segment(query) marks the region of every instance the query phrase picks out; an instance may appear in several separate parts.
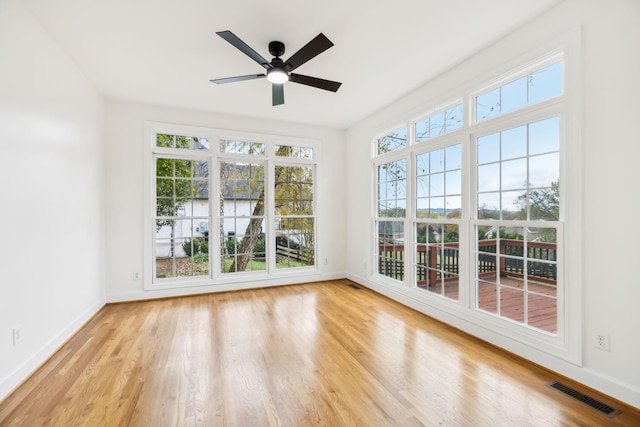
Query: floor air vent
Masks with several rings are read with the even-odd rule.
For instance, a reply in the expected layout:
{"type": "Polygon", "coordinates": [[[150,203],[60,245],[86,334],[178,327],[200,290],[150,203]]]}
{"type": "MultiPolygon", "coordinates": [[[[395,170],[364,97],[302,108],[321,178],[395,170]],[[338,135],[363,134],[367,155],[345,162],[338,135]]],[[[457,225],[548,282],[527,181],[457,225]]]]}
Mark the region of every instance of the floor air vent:
{"type": "Polygon", "coordinates": [[[621,411],[610,406],[598,400],[583,393],[557,381],[552,381],[551,383],[547,384],[549,387],[557,390],[597,410],[611,418],[621,413],[621,411]]]}
{"type": "Polygon", "coordinates": [[[354,289],[358,290],[362,289],[360,287],[354,284],[350,283],[349,285],[348,283],[348,286],[354,289]]]}

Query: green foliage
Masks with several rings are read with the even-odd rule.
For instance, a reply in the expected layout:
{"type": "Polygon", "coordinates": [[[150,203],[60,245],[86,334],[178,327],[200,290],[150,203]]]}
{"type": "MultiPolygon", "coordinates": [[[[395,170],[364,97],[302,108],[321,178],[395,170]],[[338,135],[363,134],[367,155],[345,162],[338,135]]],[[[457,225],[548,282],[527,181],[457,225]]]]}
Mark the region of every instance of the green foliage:
{"type": "Polygon", "coordinates": [[[528,220],[526,219],[537,220],[542,220],[559,221],[559,181],[555,181],[551,183],[551,187],[534,190],[520,196],[514,202],[520,209],[516,217],[517,219],[528,220]]]}
{"type": "Polygon", "coordinates": [[[196,238],[192,239],[188,239],[183,242],[182,247],[187,256],[192,256],[192,254],[197,257],[199,255],[204,255],[208,256],[209,251],[208,242],[205,238],[196,238]]]}
{"type": "Polygon", "coordinates": [[[232,255],[236,253],[236,250],[238,246],[238,242],[236,238],[234,237],[229,237],[225,242],[225,246],[226,252],[227,254],[232,255]]]}
{"type": "Polygon", "coordinates": [[[253,252],[259,254],[264,254],[266,250],[266,240],[264,235],[257,240],[253,249],[253,252]]]}

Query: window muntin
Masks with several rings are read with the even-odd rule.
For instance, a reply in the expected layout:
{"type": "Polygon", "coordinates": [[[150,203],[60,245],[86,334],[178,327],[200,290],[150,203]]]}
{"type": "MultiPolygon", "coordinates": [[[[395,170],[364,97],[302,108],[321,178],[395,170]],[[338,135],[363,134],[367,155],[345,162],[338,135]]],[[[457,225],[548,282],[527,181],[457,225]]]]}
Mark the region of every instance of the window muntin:
{"type": "Polygon", "coordinates": [[[264,135],[258,140],[242,137],[213,138],[214,129],[175,127],[176,132],[164,131],[170,126],[150,123],[147,127],[149,160],[148,201],[149,222],[145,232],[147,239],[145,246],[151,280],[144,288],[186,286],[212,284],[217,279],[230,284],[240,274],[252,274],[256,277],[267,276],[284,267],[292,272],[294,267],[301,266],[300,258],[306,268],[317,267],[315,242],[316,222],[314,208],[316,188],[312,179],[306,177],[315,173],[317,146],[312,142],[279,143],[264,135]],[[281,212],[275,210],[275,165],[287,161],[294,174],[305,179],[294,180],[283,186],[290,190],[296,186],[297,197],[292,193],[285,196],[286,205],[281,212]],[[288,249],[294,251],[284,258],[276,254],[276,236],[281,247],[283,238],[289,242],[288,249]],[[210,171],[216,173],[212,181],[209,176],[210,171]]]}
{"type": "Polygon", "coordinates": [[[563,224],[560,213],[561,128],[565,109],[563,63],[557,56],[526,72],[520,72],[513,78],[486,91],[468,95],[463,104],[474,112],[471,122],[464,120],[451,126],[461,137],[458,156],[450,155],[455,166],[448,166],[449,149],[457,144],[445,145],[457,136],[447,134],[446,116],[451,110],[444,110],[412,123],[411,141],[418,144],[398,144],[391,150],[379,150],[373,157],[377,188],[374,249],[377,258],[376,273],[443,297],[466,304],[468,309],[502,318],[501,328],[526,327],[526,334],[544,333],[556,342],[567,337],[560,329],[568,320],[560,307],[564,297],[564,283],[557,271],[562,271],[563,224]],[[392,159],[414,159],[408,170],[405,164],[387,160],[392,159]],[[517,110],[517,114],[501,114],[517,110]],[[400,177],[395,183],[394,173],[400,177]]]}
{"type": "Polygon", "coordinates": [[[475,97],[476,122],[499,116],[504,113],[536,103],[562,94],[562,61],[559,61],[535,71],[486,92],[480,94],[475,97]]]}
{"type": "Polygon", "coordinates": [[[309,165],[275,165],[274,201],[276,228],[276,268],[281,269],[285,268],[306,267],[315,265],[315,228],[314,207],[314,167],[309,165]]]}
{"type": "Polygon", "coordinates": [[[415,179],[415,214],[416,222],[414,232],[415,237],[414,246],[416,258],[414,267],[415,283],[419,288],[457,301],[460,269],[460,259],[459,230],[462,211],[462,144],[453,144],[446,147],[425,152],[416,155],[415,179]]]}
{"type": "Polygon", "coordinates": [[[560,161],[559,156],[559,116],[531,123],[477,138],[477,218],[482,219],[515,220],[558,220],[559,186],[560,161]]]}
{"type": "Polygon", "coordinates": [[[158,133],[155,138],[156,142],[156,147],[163,148],[168,148],[184,150],[193,150],[197,151],[202,150],[210,150],[209,142],[207,138],[191,136],[158,133]]]}
{"type": "Polygon", "coordinates": [[[220,152],[225,153],[239,154],[252,155],[264,155],[266,150],[266,144],[261,142],[247,141],[242,140],[226,139],[222,139],[220,142],[220,152]]]}
{"type": "Polygon", "coordinates": [[[406,216],[407,178],[406,179],[407,169],[407,163],[406,158],[394,161],[388,162],[378,166],[378,181],[377,185],[378,191],[378,216],[393,218],[406,216]]]}
{"type": "Polygon", "coordinates": [[[376,222],[377,235],[376,233],[377,261],[377,273],[384,276],[399,281],[403,281],[405,276],[404,269],[405,261],[404,222],[396,220],[380,220],[376,222]]]}
{"type": "Polygon", "coordinates": [[[407,159],[399,159],[380,164],[377,168],[377,187],[378,191],[377,204],[377,215],[380,219],[376,221],[376,246],[377,250],[376,267],[377,273],[395,280],[403,281],[405,276],[404,269],[405,250],[404,235],[404,223],[402,219],[407,215],[407,159]]]}
{"type": "Polygon", "coordinates": [[[312,147],[299,146],[285,145],[275,145],[275,155],[279,157],[285,157],[303,159],[314,159],[314,151],[312,147]]]}
{"type": "Polygon", "coordinates": [[[415,122],[413,127],[414,133],[414,140],[416,143],[430,139],[462,128],[463,122],[463,104],[461,103],[452,107],[426,117],[415,122]]]}
{"type": "MultiPolygon", "coordinates": [[[[198,158],[174,158],[166,156],[155,156],[155,163],[155,231],[154,242],[155,248],[154,275],[156,279],[210,275],[209,260],[208,236],[209,220],[209,162],[198,158]]],[[[166,138],[175,140],[179,138],[166,138]]]]}
{"type": "Polygon", "coordinates": [[[377,140],[377,154],[380,155],[394,151],[403,148],[407,146],[407,128],[400,128],[392,132],[377,140]]]}
{"type": "Polygon", "coordinates": [[[416,181],[415,185],[416,193],[416,208],[415,217],[420,218],[440,218],[452,216],[460,217],[462,205],[462,161],[461,144],[456,144],[444,148],[421,153],[416,156],[416,181]]]}
{"type": "Polygon", "coordinates": [[[476,226],[476,234],[478,238],[476,245],[476,289],[477,295],[476,308],[552,334],[557,334],[558,284],[557,276],[558,262],[557,238],[558,232],[557,227],[539,227],[497,226],[484,223],[476,226]]]}
{"type": "Polygon", "coordinates": [[[222,273],[232,273],[259,270],[266,270],[266,264],[267,260],[265,246],[266,237],[264,231],[265,219],[265,164],[260,163],[220,161],[220,190],[222,206],[222,213],[219,230],[222,273]]]}

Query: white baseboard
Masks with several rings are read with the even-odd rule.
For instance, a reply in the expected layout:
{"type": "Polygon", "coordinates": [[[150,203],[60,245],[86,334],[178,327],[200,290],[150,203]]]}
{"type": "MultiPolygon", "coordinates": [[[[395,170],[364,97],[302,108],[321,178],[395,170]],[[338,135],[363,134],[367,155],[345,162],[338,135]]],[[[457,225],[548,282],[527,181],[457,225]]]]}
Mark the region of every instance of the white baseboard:
{"type": "Polygon", "coordinates": [[[103,298],[86,310],[31,356],[0,382],[0,402],[21,384],[31,375],[44,363],[87,322],[107,303],[103,298]]]}
{"type": "Polygon", "coordinates": [[[336,280],[346,278],[345,273],[312,274],[311,275],[282,277],[260,280],[247,280],[209,285],[174,288],[163,288],[122,293],[107,293],[107,303],[113,303],[154,299],[222,292],[272,287],[295,284],[310,283],[331,280],[336,280]]]}

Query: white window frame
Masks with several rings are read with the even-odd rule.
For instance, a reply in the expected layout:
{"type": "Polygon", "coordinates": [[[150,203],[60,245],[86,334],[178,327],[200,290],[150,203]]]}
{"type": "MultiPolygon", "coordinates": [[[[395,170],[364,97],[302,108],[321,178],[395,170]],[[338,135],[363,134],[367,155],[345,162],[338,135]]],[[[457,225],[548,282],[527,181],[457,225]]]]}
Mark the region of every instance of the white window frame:
{"type": "Polygon", "coordinates": [[[319,192],[317,174],[321,144],[316,140],[283,136],[233,131],[149,121],[144,123],[144,221],[144,278],[143,287],[145,291],[188,288],[215,285],[231,285],[245,282],[249,278],[254,281],[275,279],[281,281],[287,281],[286,277],[304,276],[318,274],[322,268],[317,245],[319,235],[317,201],[319,192]],[[265,165],[265,212],[266,232],[268,236],[275,236],[273,193],[274,165],[279,164],[312,166],[314,170],[313,209],[315,241],[314,251],[315,259],[314,266],[277,269],[275,265],[275,251],[267,241],[266,249],[269,260],[265,270],[233,273],[222,273],[220,267],[220,250],[217,240],[221,217],[220,210],[219,161],[246,162],[257,161],[265,165]],[[175,158],[197,158],[209,161],[210,176],[209,183],[209,230],[210,240],[209,251],[210,267],[208,276],[179,277],[157,280],[155,276],[155,182],[156,178],[155,159],[157,155],[175,158]],[[208,138],[210,150],[206,151],[156,147],[156,136],[160,133],[208,138]],[[256,142],[262,142],[266,144],[265,154],[251,155],[221,152],[219,141],[229,139],[256,142]],[[313,159],[295,158],[275,156],[274,145],[285,145],[313,148],[313,159]]]}
{"type": "MultiPolygon", "coordinates": [[[[412,158],[408,163],[412,168],[416,153],[423,150],[415,147],[448,145],[443,141],[457,138],[463,145],[463,207],[460,246],[465,256],[465,266],[461,268],[459,301],[445,301],[437,295],[415,289],[415,284],[408,281],[413,275],[411,271],[405,271],[405,282],[400,286],[396,283],[387,283],[374,274],[372,278],[384,288],[408,301],[417,301],[434,310],[451,319],[459,318],[473,330],[484,331],[478,336],[491,337],[504,337],[511,343],[509,348],[518,349],[531,348],[577,365],[582,365],[582,286],[582,224],[579,209],[582,195],[581,134],[581,78],[580,55],[581,33],[577,30],[544,44],[506,64],[491,75],[486,73],[466,82],[459,95],[463,98],[464,118],[462,128],[436,138],[414,143],[413,122],[409,121],[411,142],[406,149],[394,151],[394,155],[412,158]],[[560,220],[553,224],[558,230],[558,278],[564,282],[558,296],[558,328],[556,336],[475,309],[475,267],[473,230],[476,223],[476,168],[475,137],[544,119],[553,115],[560,116],[560,189],[561,195],[560,220]],[[475,96],[493,89],[530,72],[543,68],[562,59],[562,94],[512,110],[476,123],[475,96]],[[572,257],[565,256],[569,249],[572,257]]],[[[373,209],[377,210],[377,177],[375,171],[382,160],[387,161],[389,153],[378,155],[376,150],[372,150],[373,182],[373,209]]],[[[407,221],[413,220],[413,206],[415,198],[415,176],[412,169],[407,176],[409,198],[407,202],[407,221]]],[[[405,241],[414,242],[414,222],[405,227],[405,241]]],[[[447,102],[445,107],[432,108],[417,117],[424,117],[456,103],[447,102]]],[[[413,259],[412,245],[405,248],[407,260],[413,259]]],[[[384,132],[379,132],[372,139],[374,144],[384,132]]],[[[372,245],[372,255],[376,255],[377,248],[372,245]]]]}

